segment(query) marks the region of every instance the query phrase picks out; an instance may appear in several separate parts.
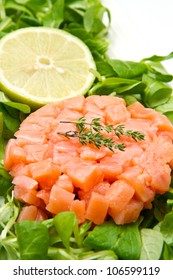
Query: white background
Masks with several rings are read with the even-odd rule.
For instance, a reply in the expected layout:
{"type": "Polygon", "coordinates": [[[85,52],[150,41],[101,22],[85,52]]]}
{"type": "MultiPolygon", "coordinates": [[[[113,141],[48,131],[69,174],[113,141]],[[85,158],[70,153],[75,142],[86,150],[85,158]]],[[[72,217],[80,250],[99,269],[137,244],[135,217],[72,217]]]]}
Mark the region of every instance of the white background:
{"type": "MultiPolygon", "coordinates": [[[[111,12],[112,20],[110,33],[109,35],[111,43],[109,53],[112,58],[117,58],[121,59],[138,61],[145,57],[148,57],[154,55],[167,55],[173,51],[173,0],[103,0],[102,2],[111,12]]],[[[172,59],[164,63],[169,73],[173,75],[173,59],[172,59]]]]}

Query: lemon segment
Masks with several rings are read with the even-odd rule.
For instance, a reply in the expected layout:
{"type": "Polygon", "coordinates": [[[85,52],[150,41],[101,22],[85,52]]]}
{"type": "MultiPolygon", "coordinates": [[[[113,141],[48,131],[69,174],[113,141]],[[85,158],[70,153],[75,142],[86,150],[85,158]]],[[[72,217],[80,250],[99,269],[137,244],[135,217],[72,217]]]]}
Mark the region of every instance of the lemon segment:
{"type": "Polygon", "coordinates": [[[63,30],[44,27],[28,27],[14,31],[3,37],[0,41],[0,89],[7,93],[11,99],[24,103],[28,103],[31,107],[36,108],[48,103],[56,102],[68,97],[72,97],[85,94],[93,83],[95,76],[89,71],[96,68],[94,60],[88,47],[79,39],[63,30]]]}

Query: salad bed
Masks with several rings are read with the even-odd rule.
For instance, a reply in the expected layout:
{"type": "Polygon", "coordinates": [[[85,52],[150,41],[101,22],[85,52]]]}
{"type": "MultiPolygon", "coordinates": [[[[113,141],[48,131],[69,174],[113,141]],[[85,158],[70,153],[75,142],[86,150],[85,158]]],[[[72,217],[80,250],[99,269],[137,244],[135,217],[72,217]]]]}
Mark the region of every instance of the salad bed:
{"type": "MultiPolygon", "coordinates": [[[[3,167],[5,147],[8,140],[13,138],[21,123],[31,112],[30,107],[26,104],[19,103],[12,101],[1,90],[0,97],[0,205],[0,259],[119,259],[149,259],[154,260],[161,259],[168,260],[173,259],[173,196],[172,183],[169,191],[162,195],[157,195],[152,203],[153,207],[142,212],[137,222],[126,225],[117,225],[110,219],[102,224],[94,227],[92,223],[88,221],[79,226],[74,212],[64,212],[42,222],[26,221],[16,222],[22,206],[13,196],[12,178],[3,167]]],[[[128,106],[135,101],[141,102],[145,107],[152,108],[164,114],[173,122],[173,104],[172,89],[169,84],[172,80],[173,76],[167,73],[161,63],[164,60],[173,58],[173,52],[164,57],[155,55],[139,62],[125,61],[109,58],[107,52],[109,46],[108,35],[111,17],[109,11],[102,5],[101,1],[65,1],[61,0],[51,1],[28,0],[24,1],[5,1],[0,1],[0,13],[1,17],[0,26],[0,36],[2,37],[16,29],[31,26],[47,26],[55,28],[60,28],[67,31],[83,40],[92,53],[98,70],[94,71],[95,81],[86,96],[95,95],[111,95],[124,98],[128,106]],[[103,19],[106,13],[109,20],[106,26],[103,19]]]]}

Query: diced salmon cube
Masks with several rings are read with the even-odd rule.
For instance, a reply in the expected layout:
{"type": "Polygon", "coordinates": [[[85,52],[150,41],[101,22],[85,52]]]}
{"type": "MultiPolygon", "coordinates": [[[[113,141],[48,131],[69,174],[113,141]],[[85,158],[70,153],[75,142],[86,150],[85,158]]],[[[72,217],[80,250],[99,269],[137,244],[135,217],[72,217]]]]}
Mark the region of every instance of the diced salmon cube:
{"type": "Polygon", "coordinates": [[[27,176],[23,175],[19,175],[15,177],[12,182],[14,185],[18,185],[19,187],[19,185],[24,188],[27,188],[29,190],[33,190],[31,189],[37,190],[38,186],[38,182],[35,180],[27,176]]]}
{"type": "Polygon", "coordinates": [[[57,180],[60,175],[60,169],[58,165],[52,163],[51,159],[46,159],[48,160],[43,160],[39,162],[29,164],[30,171],[31,175],[34,180],[38,181],[39,185],[43,188],[48,189],[52,187],[53,185],[57,180]]]}
{"type": "Polygon", "coordinates": [[[44,212],[46,211],[42,211],[44,210],[38,208],[36,219],[36,221],[42,221],[48,219],[48,215],[44,212]]]}
{"type": "Polygon", "coordinates": [[[72,202],[70,210],[74,212],[75,212],[77,218],[79,223],[80,224],[84,222],[85,222],[86,218],[85,220],[86,209],[86,205],[84,200],[80,200],[77,199],[73,200],[73,202],[72,202]]]}
{"type": "Polygon", "coordinates": [[[22,163],[15,164],[10,168],[10,172],[9,172],[12,177],[18,176],[22,175],[29,176],[29,166],[22,162],[22,163]]]}
{"type": "Polygon", "coordinates": [[[97,184],[92,188],[90,190],[86,191],[80,189],[78,192],[78,198],[79,196],[80,200],[84,200],[87,206],[90,199],[92,192],[95,192],[105,196],[110,187],[110,183],[106,181],[103,181],[97,184]]]}
{"type": "Polygon", "coordinates": [[[14,197],[20,201],[24,203],[31,204],[36,205],[34,206],[39,206],[40,204],[40,200],[37,196],[37,191],[34,189],[29,189],[25,187],[19,185],[15,185],[14,188],[14,197]]]}
{"type": "Polygon", "coordinates": [[[45,133],[42,131],[32,131],[31,133],[31,130],[20,130],[15,133],[15,137],[17,137],[16,143],[20,146],[23,147],[24,145],[31,144],[45,144],[47,141],[45,133]]]}
{"type": "Polygon", "coordinates": [[[136,200],[133,198],[132,198],[123,210],[118,213],[113,211],[115,210],[114,209],[109,209],[108,214],[112,217],[116,224],[125,224],[135,222],[138,218],[142,209],[143,209],[143,202],[136,200]]]}
{"type": "Polygon", "coordinates": [[[125,181],[129,184],[130,184],[132,188],[134,188],[136,195],[138,199],[144,202],[151,201],[154,199],[155,193],[149,186],[149,184],[148,182],[150,178],[151,177],[146,174],[148,173],[143,172],[143,169],[139,166],[133,166],[128,168],[118,176],[118,178],[125,181]]]}
{"type": "Polygon", "coordinates": [[[121,123],[123,123],[130,117],[130,113],[127,110],[125,106],[126,105],[119,104],[121,105],[110,105],[105,109],[106,117],[106,123],[113,125],[121,123]]]}
{"type": "Polygon", "coordinates": [[[86,219],[90,220],[94,223],[97,224],[102,224],[104,221],[106,217],[109,205],[109,201],[106,198],[106,197],[98,193],[94,192],[92,192],[87,208],[86,213],[86,219]]]}
{"type": "Polygon", "coordinates": [[[52,104],[47,104],[44,106],[35,111],[31,114],[30,115],[30,116],[43,117],[51,117],[56,118],[60,111],[60,109],[58,105],[56,104],[58,103],[50,103],[52,104]]]}
{"type": "Polygon", "coordinates": [[[6,146],[4,158],[4,167],[7,171],[8,170],[12,167],[13,163],[13,158],[11,156],[11,152],[14,148],[15,150],[16,144],[16,140],[14,139],[10,139],[7,144],[6,146]]]}
{"type": "Polygon", "coordinates": [[[78,97],[74,97],[63,100],[62,103],[65,109],[66,108],[71,109],[71,110],[75,110],[81,112],[83,111],[83,107],[85,102],[85,100],[84,96],[76,96],[78,97]]]}
{"type": "Polygon", "coordinates": [[[154,110],[149,108],[145,108],[140,102],[134,102],[134,103],[128,106],[127,109],[130,113],[132,118],[147,119],[154,119],[156,114],[154,110]]]}
{"type": "Polygon", "coordinates": [[[152,189],[156,191],[158,193],[162,194],[167,191],[169,190],[171,182],[171,178],[170,173],[171,175],[171,169],[169,165],[162,165],[162,162],[158,163],[154,163],[156,164],[153,166],[151,166],[150,170],[148,170],[149,175],[150,173],[151,179],[150,184],[152,189]],[[159,169],[159,173],[158,171],[159,169]]]}
{"type": "Polygon", "coordinates": [[[30,206],[24,206],[21,211],[18,218],[18,222],[24,220],[30,220],[32,221],[36,220],[38,210],[36,206],[32,205],[28,205],[30,206]]]}
{"type": "Polygon", "coordinates": [[[44,189],[40,189],[42,190],[37,191],[37,195],[36,196],[42,200],[44,201],[45,205],[47,205],[49,201],[50,193],[50,191],[44,189]]]}
{"type": "Polygon", "coordinates": [[[92,165],[78,164],[79,165],[71,166],[67,170],[67,174],[71,179],[74,186],[78,188],[82,189],[86,191],[90,189],[95,185],[102,181],[103,179],[103,174],[101,169],[96,165],[92,165]]]}
{"type": "Polygon", "coordinates": [[[95,147],[92,145],[84,145],[86,146],[82,146],[78,149],[78,153],[79,153],[81,158],[85,160],[97,160],[101,159],[106,155],[106,151],[102,147],[99,149],[95,147]]]}
{"type": "Polygon", "coordinates": [[[108,157],[106,158],[107,157],[103,158],[104,159],[100,161],[99,165],[102,170],[102,171],[104,175],[104,180],[106,180],[111,183],[115,181],[116,180],[118,175],[122,173],[122,167],[121,163],[116,162],[111,158],[108,157]]]}
{"type": "Polygon", "coordinates": [[[115,213],[120,213],[126,206],[134,195],[135,193],[134,189],[127,183],[125,181],[121,180],[118,180],[111,184],[111,185],[109,189],[106,194],[106,197],[109,201],[109,208],[115,213]]]}
{"type": "Polygon", "coordinates": [[[56,187],[58,186],[53,186],[50,193],[49,203],[47,204],[46,209],[50,212],[54,214],[57,214],[64,211],[70,211],[73,200],[74,200],[75,194],[73,194],[69,192],[62,188],[56,187]]]}
{"type": "Polygon", "coordinates": [[[71,180],[68,175],[64,174],[63,174],[60,176],[59,177],[55,184],[57,187],[65,189],[65,190],[70,192],[73,193],[74,189],[74,187],[71,180]]]}
{"type": "Polygon", "coordinates": [[[37,162],[41,161],[42,160],[46,159],[46,156],[48,156],[49,145],[47,144],[40,145],[36,144],[34,145],[25,145],[23,149],[24,149],[25,153],[25,155],[26,159],[25,159],[28,163],[37,162]]]}
{"type": "Polygon", "coordinates": [[[96,95],[92,95],[92,96],[87,97],[86,102],[88,103],[98,105],[96,106],[102,110],[104,110],[107,106],[112,105],[125,105],[125,100],[121,98],[112,96],[103,96],[105,95],[100,96],[96,95]]]}

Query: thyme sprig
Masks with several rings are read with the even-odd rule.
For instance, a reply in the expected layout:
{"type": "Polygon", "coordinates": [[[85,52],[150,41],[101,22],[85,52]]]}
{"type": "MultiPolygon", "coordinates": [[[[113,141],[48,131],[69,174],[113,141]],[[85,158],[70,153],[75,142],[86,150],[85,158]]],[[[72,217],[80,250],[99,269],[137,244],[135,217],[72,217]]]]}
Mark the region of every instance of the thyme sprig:
{"type": "Polygon", "coordinates": [[[63,135],[68,138],[77,137],[78,137],[79,141],[82,145],[86,145],[87,143],[92,144],[93,144],[99,149],[103,146],[107,147],[109,150],[113,151],[116,149],[123,151],[125,150],[125,144],[123,143],[115,143],[114,139],[109,137],[105,137],[103,133],[102,132],[106,131],[107,133],[114,132],[117,137],[121,138],[122,135],[126,135],[127,137],[131,137],[134,141],[138,141],[144,140],[145,137],[143,133],[139,131],[135,130],[125,130],[125,126],[122,124],[115,127],[112,125],[102,125],[101,123],[101,119],[99,118],[93,118],[91,122],[90,123],[86,122],[86,118],[84,116],[75,121],[59,121],[62,123],[74,123],[76,126],[77,130],[68,131],[63,133],[61,132],[56,132],[59,134],[63,135]]]}
{"type": "Polygon", "coordinates": [[[122,124],[120,125],[119,125],[113,129],[115,133],[118,138],[121,138],[122,135],[127,135],[125,136],[130,137],[135,141],[141,141],[145,139],[145,135],[141,132],[137,130],[127,130],[123,129],[126,127],[122,124]]]}

